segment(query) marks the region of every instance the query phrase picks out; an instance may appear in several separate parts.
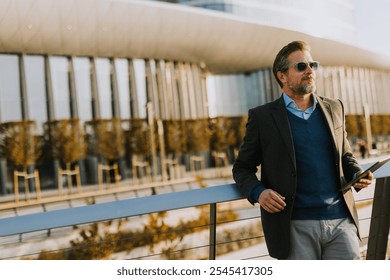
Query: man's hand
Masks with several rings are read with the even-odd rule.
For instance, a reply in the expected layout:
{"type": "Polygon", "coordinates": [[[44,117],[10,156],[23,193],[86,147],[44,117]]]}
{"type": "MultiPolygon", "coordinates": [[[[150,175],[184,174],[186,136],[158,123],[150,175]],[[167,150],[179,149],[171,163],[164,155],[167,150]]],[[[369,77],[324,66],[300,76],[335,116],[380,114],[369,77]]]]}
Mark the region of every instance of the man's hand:
{"type": "Polygon", "coordinates": [[[367,176],[367,177],[361,179],[356,183],[354,185],[355,189],[356,188],[362,189],[367,187],[371,184],[373,179],[374,179],[373,173],[370,171],[367,176]]]}
{"type": "Polygon", "coordinates": [[[286,204],[285,201],[284,203],[285,198],[275,191],[274,191],[270,189],[265,189],[267,190],[262,191],[259,197],[258,201],[261,207],[270,213],[277,213],[281,211],[285,208],[286,204]]]}

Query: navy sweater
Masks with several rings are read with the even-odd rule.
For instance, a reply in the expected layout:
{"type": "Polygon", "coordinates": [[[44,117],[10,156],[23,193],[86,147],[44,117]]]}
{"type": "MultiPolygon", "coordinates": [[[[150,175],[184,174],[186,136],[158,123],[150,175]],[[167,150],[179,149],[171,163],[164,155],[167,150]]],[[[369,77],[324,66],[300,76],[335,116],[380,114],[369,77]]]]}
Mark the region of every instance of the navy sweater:
{"type": "Polygon", "coordinates": [[[288,111],[288,115],[292,133],[295,151],[297,168],[297,187],[296,198],[294,204],[292,219],[334,219],[347,217],[348,213],[344,200],[341,193],[338,188],[338,177],[333,155],[332,138],[324,117],[319,107],[317,107],[308,120],[301,119],[288,111]]]}

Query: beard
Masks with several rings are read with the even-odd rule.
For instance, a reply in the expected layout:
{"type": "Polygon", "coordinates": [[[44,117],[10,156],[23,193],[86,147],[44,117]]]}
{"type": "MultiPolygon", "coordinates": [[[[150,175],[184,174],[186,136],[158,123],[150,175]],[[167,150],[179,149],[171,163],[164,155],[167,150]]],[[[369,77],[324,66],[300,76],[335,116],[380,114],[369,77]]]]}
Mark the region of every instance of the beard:
{"type": "Polygon", "coordinates": [[[314,82],[313,83],[307,84],[302,84],[302,83],[297,86],[291,85],[292,84],[287,84],[287,85],[295,94],[299,95],[303,95],[311,93],[314,93],[316,89],[316,86],[314,82]]]}

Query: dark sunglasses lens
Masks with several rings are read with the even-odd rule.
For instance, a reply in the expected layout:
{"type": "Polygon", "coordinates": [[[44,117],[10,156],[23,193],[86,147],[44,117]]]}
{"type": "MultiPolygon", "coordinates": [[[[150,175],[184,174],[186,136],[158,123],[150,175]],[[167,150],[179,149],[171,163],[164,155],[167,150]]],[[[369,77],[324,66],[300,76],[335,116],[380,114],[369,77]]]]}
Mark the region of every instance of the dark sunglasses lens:
{"type": "Polygon", "coordinates": [[[318,66],[318,63],[316,62],[312,62],[311,61],[310,66],[313,70],[317,70],[318,66]]]}
{"type": "Polygon", "coordinates": [[[305,71],[307,67],[307,64],[303,62],[300,62],[296,64],[297,70],[301,72],[305,71]]]}
{"type": "Polygon", "coordinates": [[[296,64],[296,67],[298,71],[302,72],[306,70],[308,66],[309,65],[311,69],[316,70],[317,70],[318,66],[318,62],[312,62],[308,63],[302,62],[300,62],[296,64]]]}

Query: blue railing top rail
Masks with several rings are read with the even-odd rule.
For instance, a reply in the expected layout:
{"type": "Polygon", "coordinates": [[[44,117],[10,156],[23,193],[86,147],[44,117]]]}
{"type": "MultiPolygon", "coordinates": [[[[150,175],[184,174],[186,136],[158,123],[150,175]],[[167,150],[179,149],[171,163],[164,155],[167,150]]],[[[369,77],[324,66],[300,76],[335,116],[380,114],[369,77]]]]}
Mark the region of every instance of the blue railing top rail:
{"type": "Polygon", "coordinates": [[[238,200],[243,198],[234,183],[211,187],[170,193],[138,198],[134,198],[98,204],[39,213],[31,214],[8,218],[0,219],[0,236],[6,236],[30,232],[83,224],[122,218],[134,216],[197,206],[238,200]]]}
{"type": "MultiPolygon", "coordinates": [[[[235,184],[222,185],[192,190],[183,191],[138,198],[134,198],[98,204],[39,213],[0,219],[0,237],[31,232],[84,224],[128,217],[179,209],[238,200],[244,198],[237,188],[235,184]]],[[[378,170],[374,173],[376,178],[390,177],[390,163],[378,170]]],[[[361,165],[366,168],[373,163],[366,163],[361,165]]]]}

